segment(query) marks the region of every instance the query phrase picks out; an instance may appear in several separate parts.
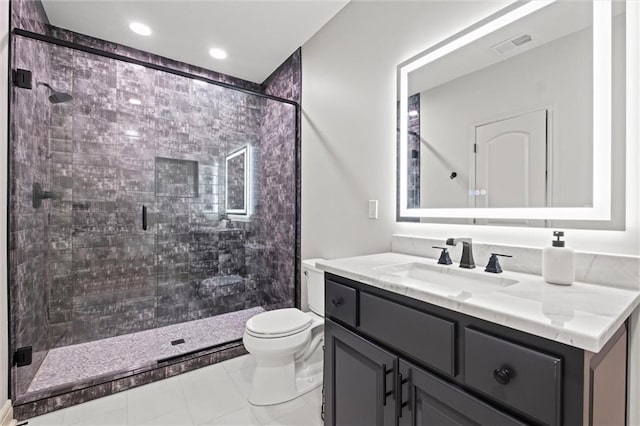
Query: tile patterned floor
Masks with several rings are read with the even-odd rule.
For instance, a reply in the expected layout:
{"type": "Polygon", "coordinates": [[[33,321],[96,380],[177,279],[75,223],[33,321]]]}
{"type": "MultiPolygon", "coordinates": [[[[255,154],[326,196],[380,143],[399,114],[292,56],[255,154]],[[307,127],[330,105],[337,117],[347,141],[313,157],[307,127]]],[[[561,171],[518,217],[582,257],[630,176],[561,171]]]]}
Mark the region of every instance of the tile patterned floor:
{"type": "Polygon", "coordinates": [[[38,391],[52,387],[78,382],[110,373],[115,373],[156,363],[160,359],[178,355],[203,348],[236,340],[242,337],[247,319],[265,310],[260,307],[244,310],[158,328],[90,342],[57,348],[50,350],[30,385],[28,392],[38,391]],[[173,346],[170,342],[179,339],[184,339],[185,343],[173,346]]]}
{"type": "Polygon", "coordinates": [[[255,366],[253,355],[247,355],[127,391],[27,420],[30,426],[63,426],[80,425],[84,426],[157,425],[246,426],[321,426],[323,423],[320,417],[321,401],[321,387],[288,403],[265,407],[256,407],[249,404],[247,398],[250,382],[255,366]]]}

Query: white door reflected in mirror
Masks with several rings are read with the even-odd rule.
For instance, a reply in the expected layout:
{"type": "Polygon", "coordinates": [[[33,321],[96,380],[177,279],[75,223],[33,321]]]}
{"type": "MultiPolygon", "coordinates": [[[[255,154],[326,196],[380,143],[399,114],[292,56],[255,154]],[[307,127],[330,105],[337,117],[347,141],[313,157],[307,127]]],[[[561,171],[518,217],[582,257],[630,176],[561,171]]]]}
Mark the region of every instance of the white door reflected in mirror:
{"type": "Polygon", "coordinates": [[[475,188],[484,188],[487,196],[474,198],[471,206],[484,208],[521,207],[547,207],[546,171],[547,163],[547,110],[541,110],[475,127],[475,188]]]}

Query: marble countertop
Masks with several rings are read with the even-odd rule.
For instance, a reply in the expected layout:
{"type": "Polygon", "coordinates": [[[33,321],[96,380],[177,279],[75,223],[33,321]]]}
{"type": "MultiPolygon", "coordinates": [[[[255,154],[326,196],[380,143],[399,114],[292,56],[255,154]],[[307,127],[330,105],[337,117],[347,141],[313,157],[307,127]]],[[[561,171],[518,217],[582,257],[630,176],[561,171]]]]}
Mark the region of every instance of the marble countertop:
{"type": "Polygon", "coordinates": [[[433,285],[424,281],[396,275],[390,272],[394,266],[413,262],[439,267],[451,272],[459,269],[456,264],[447,266],[437,265],[437,260],[396,253],[382,253],[373,255],[319,261],[315,264],[321,270],[366,284],[514,329],[593,352],[599,352],[606,343],[640,303],[640,291],[577,282],[570,286],[561,286],[545,283],[540,276],[505,271],[500,274],[489,274],[480,267],[464,272],[482,279],[489,275],[506,280],[518,280],[516,284],[489,290],[479,285],[477,292],[466,287],[464,291],[449,289],[443,285],[433,285]]]}

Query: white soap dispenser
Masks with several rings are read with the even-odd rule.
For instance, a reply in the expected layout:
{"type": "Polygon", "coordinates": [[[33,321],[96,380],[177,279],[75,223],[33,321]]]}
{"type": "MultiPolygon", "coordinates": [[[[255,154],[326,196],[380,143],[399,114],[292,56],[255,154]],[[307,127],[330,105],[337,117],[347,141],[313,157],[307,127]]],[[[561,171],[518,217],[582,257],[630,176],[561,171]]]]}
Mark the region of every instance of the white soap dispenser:
{"type": "Polygon", "coordinates": [[[574,251],[565,246],[565,241],[561,240],[564,235],[563,231],[554,231],[553,236],[557,238],[552,243],[552,247],[547,247],[543,249],[542,266],[542,272],[544,281],[548,283],[562,285],[571,285],[575,279],[574,258],[574,251]]]}

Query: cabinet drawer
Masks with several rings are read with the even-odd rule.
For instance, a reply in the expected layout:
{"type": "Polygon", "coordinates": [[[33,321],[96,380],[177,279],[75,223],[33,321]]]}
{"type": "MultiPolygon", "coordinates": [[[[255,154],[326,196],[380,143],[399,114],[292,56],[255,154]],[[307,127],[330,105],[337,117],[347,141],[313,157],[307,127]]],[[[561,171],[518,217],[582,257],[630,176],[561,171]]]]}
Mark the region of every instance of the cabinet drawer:
{"type": "Polygon", "coordinates": [[[418,361],[435,368],[451,376],[455,376],[455,323],[431,315],[361,291],[360,298],[360,322],[359,329],[389,346],[409,356],[418,361]]]}
{"type": "Polygon", "coordinates": [[[325,282],[325,315],[331,318],[336,319],[348,325],[355,327],[357,326],[357,294],[355,289],[343,285],[327,279],[325,282]]]}
{"type": "Polygon", "coordinates": [[[464,349],[465,383],[504,405],[512,408],[538,422],[551,426],[560,424],[562,362],[560,358],[536,351],[465,327],[464,336],[464,349]]]}

